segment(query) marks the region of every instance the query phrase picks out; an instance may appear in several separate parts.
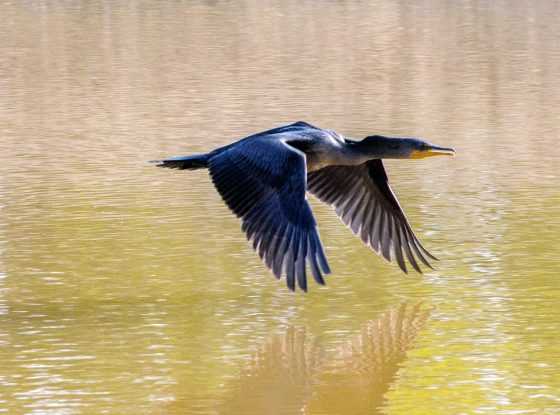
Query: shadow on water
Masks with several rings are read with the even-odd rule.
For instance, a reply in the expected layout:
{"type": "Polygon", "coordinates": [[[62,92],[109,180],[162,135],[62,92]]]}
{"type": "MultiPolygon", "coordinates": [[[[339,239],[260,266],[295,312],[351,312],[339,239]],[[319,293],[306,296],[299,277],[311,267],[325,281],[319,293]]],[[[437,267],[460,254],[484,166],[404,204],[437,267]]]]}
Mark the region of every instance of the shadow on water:
{"type": "Polygon", "coordinates": [[[423,307],[419,303],[414,305],[401,304],[390,309],[377,319],[364,324],[359,334],[333,351],[328,351],[321,347],[317,339],[304,329],[291,326],[282,334],[272,336],[254,356],[231,386],[230,391],[219,408],[219,414],[279,414],[312,413],[347,414],[351,404],[353,414],[376,413],[383,403],[383,397],[393,382],[400,367],[419,332],[424,326],[430,315],[430,310],[423,307]]]}

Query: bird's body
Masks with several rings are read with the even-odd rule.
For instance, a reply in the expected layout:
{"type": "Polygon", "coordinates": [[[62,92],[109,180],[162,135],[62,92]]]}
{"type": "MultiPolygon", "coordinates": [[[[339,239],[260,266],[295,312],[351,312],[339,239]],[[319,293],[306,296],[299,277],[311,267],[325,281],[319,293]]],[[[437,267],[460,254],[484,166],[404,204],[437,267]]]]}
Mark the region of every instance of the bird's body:
{"type": "Polygon", "coordinates": [[[172,158],[160,161],[158,166],[179,169],[208,168],[215,186],[228,206],[243,222],[242,228],[258,253],[278,279],[285,274],[288,287],[293,290],[296,282],[302,290],[307,290],[306,268],[310,268],[315,280],[324,285],[323,275],[331,272],[319,238],[315,221],[306,197],[307,191],[334,207],[338,216],[369,246],[389,260],[392,253],[400,267],[406,272],[404,256],[419,273],[418,259],[429,267],[427,257],[436,259],[426,251],[415,236],[389,185],[381,158],[410,158],[425,157],[429,154],[452,154],[453,150],[431,145],[420,140],[372,136],[360,141],[350,140],[333,131],[321,129],[304,122],[297,122],[250,136],[206,154],[172,158]]]}

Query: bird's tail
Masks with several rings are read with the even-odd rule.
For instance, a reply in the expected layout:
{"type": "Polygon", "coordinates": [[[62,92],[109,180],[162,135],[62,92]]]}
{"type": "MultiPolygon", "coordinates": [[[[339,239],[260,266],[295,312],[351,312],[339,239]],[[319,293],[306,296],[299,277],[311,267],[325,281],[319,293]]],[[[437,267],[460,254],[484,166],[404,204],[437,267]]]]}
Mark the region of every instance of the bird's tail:
{"type": "Polygon", "coordinates": [[[156,160],[152,161],[157,167],[161,167],[177,169],[183,170],[185,169],[192,170],[204,168],[208,167],[209,154],[197,154],[195,155],[174,157],[162,160],[156,160]]]}

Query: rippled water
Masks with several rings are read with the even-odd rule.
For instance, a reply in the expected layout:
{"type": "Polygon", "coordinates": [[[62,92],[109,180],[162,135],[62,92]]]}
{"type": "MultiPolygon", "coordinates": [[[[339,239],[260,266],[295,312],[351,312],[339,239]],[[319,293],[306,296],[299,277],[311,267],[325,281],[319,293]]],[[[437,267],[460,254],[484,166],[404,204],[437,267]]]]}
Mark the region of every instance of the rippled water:
{"type": "Polygon", "coordinates": [[[560,38],[557,2],[380,2],[248,1],[232,2],[81,1],[71,2],[39,1],[1,2],[0,49],[0,414],[246,414],[250,413],[287,414],[553,414],[560,413],[560,242],[560,145],[560,38]],[[185,172],[156,169],[145,161],[166,156],[208,150],[256,131],[302,119],[356,138],[375,133],[423,137],[457,149],[457,158],[386,162],[390,179],[421,241],[441,259],[433,273],[405,275],[369,251],[338,220],[329,208],[311,200],[333,270],[326,287],[311,286],[310,294],[291,293],[266,270],[246,242],[236,218],[228,212],[204,171],[185,172]]]}

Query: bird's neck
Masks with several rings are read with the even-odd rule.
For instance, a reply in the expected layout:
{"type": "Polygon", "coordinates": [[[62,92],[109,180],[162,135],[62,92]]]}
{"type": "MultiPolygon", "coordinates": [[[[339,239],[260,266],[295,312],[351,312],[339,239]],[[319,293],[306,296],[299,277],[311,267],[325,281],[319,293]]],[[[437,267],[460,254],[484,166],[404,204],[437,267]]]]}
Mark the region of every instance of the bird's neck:
{"type": "Polygon", "coordinates": [[[364,146],[361,142],[351,140],[347,140],[347,144],[343,150],[343,156],[346,161],[348,165],[357,165],[362,164],[370,160],[382,158],[383,156],[382,152],[378,151],[369,147],[364,146]]]}

